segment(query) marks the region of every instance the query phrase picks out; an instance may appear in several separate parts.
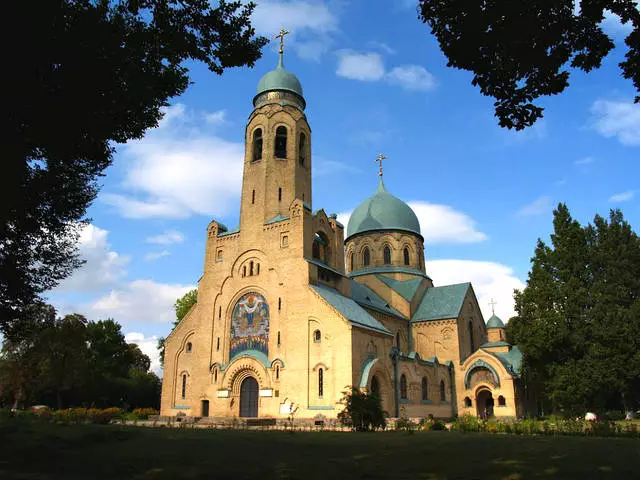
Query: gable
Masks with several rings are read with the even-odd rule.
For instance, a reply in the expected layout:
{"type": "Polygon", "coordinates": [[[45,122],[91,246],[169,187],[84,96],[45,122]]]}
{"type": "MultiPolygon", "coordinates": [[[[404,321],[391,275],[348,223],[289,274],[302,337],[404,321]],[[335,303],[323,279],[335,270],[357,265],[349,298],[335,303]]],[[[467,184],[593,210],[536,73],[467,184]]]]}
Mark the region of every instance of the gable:
{"type": "Polygon", "coordinates": [[[415,278],[407,280],[397,280],[381,274],[377,274],[376,277],[386,285],[395,291],[409,302],[411,302],[422,282],[422,278],[415,278]]]}
{"type": "Polygon", "coordinates": [[[460,313],[467,293],[471,284],[465,283],[436,287],[428,287],[420,304],[412,318],[412,322],[416,322],[452,318],[457,318],[460,313]]]}

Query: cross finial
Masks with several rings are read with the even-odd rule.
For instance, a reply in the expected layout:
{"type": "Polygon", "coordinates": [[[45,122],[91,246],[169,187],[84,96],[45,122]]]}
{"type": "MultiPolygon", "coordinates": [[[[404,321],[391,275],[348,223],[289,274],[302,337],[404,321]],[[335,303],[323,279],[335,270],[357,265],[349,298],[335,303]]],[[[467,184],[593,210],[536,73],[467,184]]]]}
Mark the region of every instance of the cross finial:
{"type": "Polygon", "coordinates": [[[284,51],[284,37],[291,32],[282,28],[281,29],[279,33],[279,34],[274,37],[274,39],[279,38],[280,40],[280,45],[279,54],[282,55],[284,51]]]}
{"type": "Polygon", "coordinates": [[[489,303],[490,307],[491,305],[492,310],[492,314],[495,315],[495,310],[494,308],[497,303],[492,297],[489,303]]]}
{"type": "Polygon", "coordinates": [[[382,177],[383,175],[383,160],[387,159],[388,158],[381,153],[380,153],[378,157],[374,160],[377,162],[379,162],[379,176],[382,177]]]}

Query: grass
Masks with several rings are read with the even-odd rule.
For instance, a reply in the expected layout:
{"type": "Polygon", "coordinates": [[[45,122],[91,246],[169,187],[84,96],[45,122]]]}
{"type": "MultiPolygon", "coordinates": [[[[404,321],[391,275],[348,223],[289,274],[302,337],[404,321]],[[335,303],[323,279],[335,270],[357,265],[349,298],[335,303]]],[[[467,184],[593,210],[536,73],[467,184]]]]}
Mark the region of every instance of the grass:
{"type": "Polygon", "coordinates": [[[504,479],[513,480],[533,478],[554,479],[627,479],[640,477],[640,440],[619,438],[525,436],[445,432],[418,432],[412,435],[400,432],[368,433],[319,432],[315,433],[205,430],[125,427],[119,425],[97,426],[65,426],[50,424],[10,422],[0,424],[0,479],[194,479],[198,478],[323,479],[357,478],[376,479],[504,479]]]}

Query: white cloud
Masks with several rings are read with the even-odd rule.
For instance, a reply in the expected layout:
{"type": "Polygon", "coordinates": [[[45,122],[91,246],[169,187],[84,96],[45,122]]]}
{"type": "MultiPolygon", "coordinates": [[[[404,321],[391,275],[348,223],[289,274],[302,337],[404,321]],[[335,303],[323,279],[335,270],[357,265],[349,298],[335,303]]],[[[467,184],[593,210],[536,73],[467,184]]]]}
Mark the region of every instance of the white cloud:
{"type": "Polygon", "coordinates": [[[615,101],[599,99],[595,101],[591,107],[592,121],[592,125],[595,130],[602,135],[608,138],[617,137],[622,144],[631,146],[640,145],[640,104],[635,104],[630,101],[615,101]]]}
{"type": "Polygon", "coordinates": [[[168,250],[161,250],[163,251],[151,252],[147,253],[145,256],[145,260],[148,261],[154,261],[159,259],[170,255],[170,251],[168,250]]]}
{"type": "Polygon", "coordinates": [[[137,345],[143,353],[149,357],[151,361],[150,370],[160,376],[162,373],[162,369],[160,363],[160,353],[157,348],[158,337],[156,336],[147,337],[142,333],[134,332],[130,332],[125,335],[125,341],[128,343],[137,345]]]}
{"type": "Polygon", "coordinates": [[[515,315],[513,293],[513,289],[522,289],[526,286],[520,279],[515,276],[512,268],[499,263],[483,261],[461,260],[426,260],[426,266],[427,272],[433,280],[436,286],[467,282],[471,282],[479,302],[485,321],[491,316],[491,308],[489,304],[492,298],[496,300],[495,313],[505,322],[515,315]]]}
{"type": "Polygon", "coordinates": [[[609,202],[613,202],[617,203],[632,200],[635,194],[634,190],[629,190],[629,191],[618,193],[613,195],[609,198],[609,202]]]}
{"type": "Polygon", "coordinates": [[[147,243],[151,243],[161,245],[168,245],[177,243],[181,243],[185,240],[185,236],[183,233],[176,230],[167,230],[162,234],[154,236],[148,237],[146,240],[147,243]]]}
{"type": "Polygon", "coordinates": [[[126,275],[126,266],[129,261],[129,257],[120,255],[112,250],[108,240],[109,232],[93,225],[89,224],[82,228],[78,243],[78,249],[81,258],[86,261],[81,267],[73,272],[71,276],[61,282],[54,292],[66,292],[73,291],[84,292],[95,291],[112,286],[126,275]]]}
{"type": "Polygon", "coordinates": [[[418,65],[405,65],[403,66],[393,68],[386,76],[388,82],[402,87],[408,90],[421,91],[427,91],[435,88],[436,84],[435,77],[423,67],[418,65]]]}
{"type": "MultiPolygon", "coordinates": [[[[333,35],[338,31],[338,18],[324,2],[295,0],[288,1],[280,0],[262,0],[257,4],[252,17],[252,23],[257,33],[272,39],[284,25],[291,33],[286,38],[286,45],[292,49],[297,55],[304,59],[318,61],[322,55],[328,51],[333,41],[333,35]]],[[[272,40],[274,48],[278,45],[278,40],[272,40]]]]}
{"type": "Polygon", "coordinates": [[[593,164],[595,161],[596,160],[592,157],[588,156],[574,161],[574,165],[580,166],[582,165],[586,165],[593,164]]]}
{"type": "Polygon", "coordinates": [[[351,79],[365,81],[376,81],[382,79],[385,74],[385,70],[382,58],[378,53],[360,53],[348,50],[338,52],[339,59],[338,66],[336,73],[339,76],[351,79]]]}
{"type": "Polygon", "coordinates": [[[332,160],[326,160],[316,157],[314,160],[312,171],[313,178],[315,178],[326,175],[333,175],[341,173],[357,173],[361,171],[351,164],[332,160]]]}
{"type": "Polygon", "coordinates": [[[373,82],[382,80],[410,91],[427,91],[436,87],[436,81],[434,76],[422,66],[413,64],[396,66],[387,72],[381,54],[373,52],[358,52],[351,50],[339,50],[338,55],[338,66],[336,72],[338,76],[354,80],[373,82]]]}
{"type": "Polygon", "coordinates": [[[124,326],[128,323],[167,324],[175,320],[175,313],[173,307],[176,300],[195,287],[191,285],[169,284],[158,283],[151,280],[136,280],[112,290],[107,294],[84,306],[83,310],[87,311],[89,318],[113,318],[124,326]]]}
{"type": "Polygon", "coordinates": [[[166,109],[166,113],[158,128],[151,131],[142,139],[128,142],[123,149],[123,155],[127,158],[125,178],[122,187],[126,193],[106,192],[100,196],[101,201],[115,207],[122,216],[129,218],[146,218],[150,217],[173,218],[187,217],[196,214],[211,216],[227,214],[235,207],[240,193],[244,150],[244,144],[230,142],[203,130],[196,117],[181,104],[166,109]]]}
{"type": "Polygon", "coordinates": [[[370,41],[366,44],[371,48],[377,49],[388,55],[393,55],[397,52],[395,50],[387,44],[383,42],[377,41],[370,41]]]}
{"type": "Polygon", "coordinates": [[[541,196],[536,199],[532,202],[524,206],[518,211],[518,215],[523,216],[531,216],[540,215],[546,213],[551,210],[553,206],[552,202],[552,198],[548,196],[541,196]]]}
{"type": "MultiPolygon", "coordinates": [[[[486,240],[488,238],[486,234],[477,230],[475,221],[467,215],[449,206],[445,205],[432,204],[418,201],[413,201],[408,203],[415,213],[419,220],[421,228],[421,232],[427,245],[458,243],[474,243],[486,240]]],[[[346,227],[352,212],[343,212],[338,215],[338,221],[346,227]]]]}
{"type": "Polygon", "coordinates": [[[207,123],[214,125],[221,125],[227,123],[227,114],[226,110],[220,110],[218,111],[205,113],[204,118],[207,123]]]}

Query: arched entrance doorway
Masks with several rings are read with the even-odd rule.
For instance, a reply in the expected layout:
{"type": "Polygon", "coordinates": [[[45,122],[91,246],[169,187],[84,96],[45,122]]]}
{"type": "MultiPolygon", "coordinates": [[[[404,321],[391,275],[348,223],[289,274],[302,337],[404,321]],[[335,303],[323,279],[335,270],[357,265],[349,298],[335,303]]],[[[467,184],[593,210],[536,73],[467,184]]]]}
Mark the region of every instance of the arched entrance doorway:
{"type": "Polygon", "coordinates": [[[494,400],[491,391],[487,389],[479,389],[476,395],[476,400],[477,412],[478,416],[485,419],[490,418],[493,414],[494,404],[494,400]]]}
{"type": "Polygon", "coordinates": [[[374,375],[371,380],[371,388],[370,390],[371,394],[376,396],[380,399],[380,389],[379,382],[377,376],[374,375]]]}
{"type": "Polygon", "coordinates": [[[240,417],[258,417],[258,398],[259,388],[257,380],[253,377],[249,376],[242,381],[240,389],[240,417]]]}

